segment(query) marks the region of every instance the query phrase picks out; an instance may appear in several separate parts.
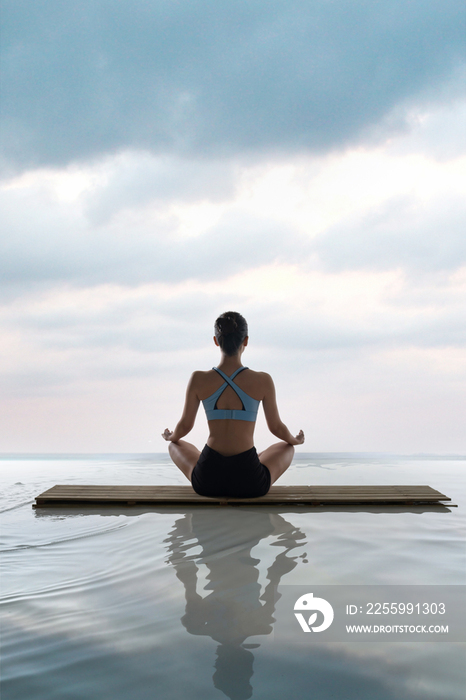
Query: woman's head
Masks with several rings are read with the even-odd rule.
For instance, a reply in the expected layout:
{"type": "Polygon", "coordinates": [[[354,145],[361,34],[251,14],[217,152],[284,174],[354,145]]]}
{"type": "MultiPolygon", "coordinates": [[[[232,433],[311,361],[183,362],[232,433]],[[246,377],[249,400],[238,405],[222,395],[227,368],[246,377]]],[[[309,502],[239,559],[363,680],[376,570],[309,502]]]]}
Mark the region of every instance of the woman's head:
{"type": "Polygon", "coordinates": [[[247,323],[243,316],[236,312],[229,311],[220,315],[215,322],[215,337],[221,349],[226,355],[231,356],[236,355],[248,334],[248,328],[247,323]]]}

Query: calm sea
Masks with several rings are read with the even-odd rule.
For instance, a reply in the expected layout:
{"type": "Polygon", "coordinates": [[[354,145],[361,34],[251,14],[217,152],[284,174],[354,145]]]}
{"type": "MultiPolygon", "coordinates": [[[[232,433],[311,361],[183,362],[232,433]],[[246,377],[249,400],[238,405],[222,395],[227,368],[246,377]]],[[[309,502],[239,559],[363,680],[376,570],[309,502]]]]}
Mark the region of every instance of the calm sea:
{"type": "Polygon", "coordinates": [[[286,484],[427,484],[450,496],[459,507],[263,507],[31,508],[35,496],[57,483],[162,484],[187,483],[165,455],[4,455],[1,459],[2,640],[3,676],[2,700],[153,700],[249,698],[268,700],[308,698],[319,700],[465,700],[465,645],[446,641],[342,642],[304,644],[299,626],[284,639],[275,634],[277,593],[285,586],[429,586],[465,585],[466,458],[299,454],[281,481],[286,484]]]}

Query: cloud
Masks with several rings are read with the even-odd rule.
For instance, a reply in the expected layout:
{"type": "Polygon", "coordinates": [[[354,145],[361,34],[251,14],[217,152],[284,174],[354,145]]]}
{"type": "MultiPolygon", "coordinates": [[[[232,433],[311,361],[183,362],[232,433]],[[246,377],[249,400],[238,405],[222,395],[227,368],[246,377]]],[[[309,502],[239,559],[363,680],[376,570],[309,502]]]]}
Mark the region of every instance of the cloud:
{"type": "Polygon", "coordinates": [[[464,355],[466,249],[464,235],[464,103],[458,98],[464,78],[463,5],[456,0],[370,1],[326,0],[240,0],[229,3],[204,0],[140,0],[117,3],[106,0],[4,0],[2,13],[2,130],[4,178],[0,198],[4,213],[0,252],[1,295],[0,299],[2,408],[5,416],[2,444],[68,448],[139,449],[156,424],[178,418],[186,379],[195,367],[208,368],[216,356],[211,337],[214,318],[229,307],[244,313],[252,329],[247,363],[276,375],[286,413],[299,429],[303,414],[330,449],[395,449],[403,443],[426,449],[425,432],[442,451],[463,443],[464,355]],[[417,434],[408,427],[417,415],[417,434]]]}
{"type": "Polygon", "coordinates": [[[377,269],[386,270],[401,267],[418,273],[457,269],[466,264],[466,209],[464,199],[456,196],[445,197],[425,203],[412,197],[405,197],[386,202],[382,206],[358,216],[352,220],[341,222],[315,240],[314,247],[326,269],[335,271],[353,269],[377,269]]]}
{"type": "Polygon", "coordinates": [[[156,210],[152,212],[133,210],[123,211],[121,215],[101,226],[90,225],[80,209],[55,203],[44,202],[39,193],[35,201],[33,196],[24,198],[23,193],[7,191],[5,199],[5,227],[9,234],[0,240],[0,265],[4,285],[62,282],[70,282],[80,285],[91,285],[115,282],[126,284],[141,284],[145,282],[163,281],[175,283],[187,279],[210,280],[224,278],[244,269],[282,259],[298,259],[301,248],[306,242],[303,237],[265,215],[258,216],[240,209],[222,214],[218,222],[196,237],[179,236],[177,217],[167,219],[156,210]]]}
{"type": "Polygon", "coordinates": [[[459,102],[452,109],[429,112],[413,121],[410,134],[399,135],[383,147],[354,149],[317,158],[304,155],[251,163],[240,159],[203,161],[169,156],[155,157],[146,152],[130,151],[92,163],[58,170],[48,168],[29,172],[4,182],[0,194],[5,234],[0,240],[0,260],[3,299],[38,286],[67,283],[81,286],[105,284],[139,285],[156,281],[176,283],[189,279],[210,281],[273,263],[302,265],[302,269],[335,271],[364,269],[381,270],[401,268],[417,275],[457,269],[465,263],[464,158],[437,159],[421,152],[450,126],[456,124],[455,137],[460,135],[458,124],[463,107],[459,102]]]}
{"type": "MultiPolygon", "coordinates": [[[[88,177],[96,181],[94,186],[87,194],[85,209],[86,215],[91,223],[102,224],[112,218],[122,210],[142,208],[149,204],[166,205],[170,203],[182,202],[186,204],[190,202],[198,202],[220,203],[234,197],[238,172],[237,166],[230,161],[180,159],[175,157],[152,158],[147,152],[123,152],[116,157],[107,159],[93,168],[88,168],[88,177]]],[[[196,227],[191,222],[191,231],[196,227]]]]}
{"type": "Polygon", "coordinates": [[[110,3],[106,0],[87,0],[77,3],[66,0],[6,0],[3,5],[3,157],[7,170],[69,163],[131,148],[171,154],[217,157],[244,152],[258,153],[307,151],[322,152],[362,140],[379,123],[386,134],[403,127],[405,114],[414,100],[431,99],[464,60],[463,5],[456,0],[391,0],[383,3],[336,1],[281,0],[226,3],[198,0],[110,3]],[[388,117],[398,109],[395,122],[388,117]]]}
{"type": "Polygon", "coordinates": [[[368,348],[419,347],[459,347],[465,342],[464,301],[466,292],[464,270],[437,286],[414,284],[399,271],[381,272],[309,273],[295,266],[273,264],[210,282],[159,283],[135,287],[104,285],[79,289],[68,286],[55,286],[47,292],[26,294],[0,306],[4,358],[2,363],[5,373],[15,366],[21,370],[43,356],[50,356],[50,366],[67,365],[74,372],[79,363],[90,364],[105,376],[110,372],[139,375],[152,371],[167,354],[204,352],[212,343],[213,323],[218,314],[231,307],[243,313],[250,323],[253,352],[265,357],[271,353],[297,353],[304,360],[321,352],[356,353],[368,348]]]}
{"type": "Polygon", "coordinates": [[[421,152],[432,157],[441,162],[454,159],[466,153],[466,99],[454,100],[450,103],[427,109],[421,107],[413,110],[408,116],[407,121],[410,126],[408,138],[395,140],[388,149],[393,155],[421,152]]]}
{"type": "MultiPolygon", "coordinates": [[[[464,443],[463,423],[466,370],[464,348],[466,267],[433,286],[431,278],[411,281],[401,270],[328,272],[304,270],[302,266],[271,264],[215,280],[123,286],[105,285],[81,287],[53,284],[46,290],[37,289],[0,304],[0,371],[3,449],[136,451],[179,419],[187,379],[194,369],[209,369],[219,358],[212,341],[214,318],[229,307],[244,313],[249,323],[251,339],[245,359],[247,366],[270,372],[275,379],[282,415],[291,428],[308,430],[314,449],[461,450],[464,443]]],[[[196,445],[205,439],[205,419],[201,411],[191,439],[196,445]]],[[[261,413],[256,435],[263,446],[270,442],[261,413]]]]}

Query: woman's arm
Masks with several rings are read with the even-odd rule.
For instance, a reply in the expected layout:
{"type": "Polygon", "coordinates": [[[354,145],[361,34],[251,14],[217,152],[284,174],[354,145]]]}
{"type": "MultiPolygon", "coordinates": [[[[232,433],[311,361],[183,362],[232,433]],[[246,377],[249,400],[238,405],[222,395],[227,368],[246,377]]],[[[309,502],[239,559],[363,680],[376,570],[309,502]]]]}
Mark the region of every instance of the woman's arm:
{"type": "Polygon", "coordinates": [[[167,428],[162,435],[166,441],[176,442],[189,433],[193,428],[200,402],[200,400],[197,395],[196,385],[198,372],[194,372],[189,381],[186,392],[185,404],[182,415],[173,432],[168,429],[167,428]]]}
{"type": "Polygon", "coordinates": [[[280,439],[292,445],[304,444],[304,434],[301,429],[297,436],[293,436],[285,424],[281,421],[276,400],[276,396],[274,384],[270,375],[266,374],[266,388],[263,399],[263,405],[266,422],[271,433],[280,439]]]}

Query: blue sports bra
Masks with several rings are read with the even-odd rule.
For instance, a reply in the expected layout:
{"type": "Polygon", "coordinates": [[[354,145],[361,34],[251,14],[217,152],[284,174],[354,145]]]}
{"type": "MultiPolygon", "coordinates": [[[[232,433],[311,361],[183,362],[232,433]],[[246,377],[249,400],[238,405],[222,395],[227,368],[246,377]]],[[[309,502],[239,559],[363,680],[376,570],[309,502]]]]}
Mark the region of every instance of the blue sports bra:
{"type": "Polygon", "coordinates": [[[212,368],[222,376],[225,381],[211,396],[202,401],[206,412],[207,420],[226,419],[252,421],[256,421],[260,401],[254,399],[248,395],[232,381],[240,372],[249,368],[245,367],[241,367],[237,370],[229,377],[216,367],[212,368]],[[241,400],[243,407],[242,409],[229,410],[216,408],[217,401],[229,384],[241,400]]]}

